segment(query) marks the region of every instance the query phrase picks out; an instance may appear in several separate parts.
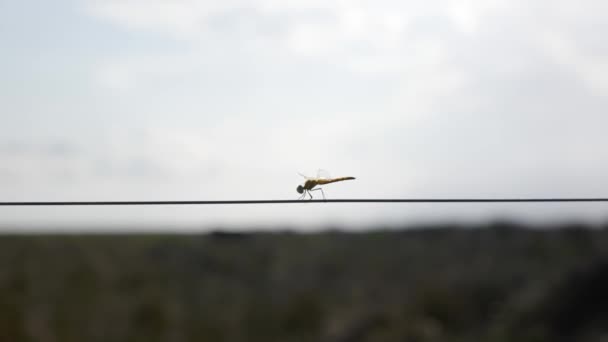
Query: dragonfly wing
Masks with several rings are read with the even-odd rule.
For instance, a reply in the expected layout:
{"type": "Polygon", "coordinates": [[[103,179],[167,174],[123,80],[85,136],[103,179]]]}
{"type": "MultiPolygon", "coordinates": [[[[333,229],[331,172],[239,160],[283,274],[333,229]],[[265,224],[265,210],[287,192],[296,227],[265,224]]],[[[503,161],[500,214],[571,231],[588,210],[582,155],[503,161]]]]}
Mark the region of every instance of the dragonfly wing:
{"type": "Polygon", "coordinates": [[[309,177],[301,173],[297,172],[297,173],[305,179],[307,180],[314,179],[313,177],[309,177]]]}
{"type": "Polygon", "coordinates": [[[331,175],[330,174],[327,170],[323,169],[318,169],[317,174],[317,179],[331,179],[331,175]]]}

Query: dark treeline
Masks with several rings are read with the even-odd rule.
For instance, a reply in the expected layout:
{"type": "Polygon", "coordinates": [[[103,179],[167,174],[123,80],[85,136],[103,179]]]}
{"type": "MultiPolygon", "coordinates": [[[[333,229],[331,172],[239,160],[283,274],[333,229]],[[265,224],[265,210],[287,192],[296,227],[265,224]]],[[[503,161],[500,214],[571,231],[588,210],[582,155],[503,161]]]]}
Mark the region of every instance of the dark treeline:
{"type": "Polygon", "coordinates": [[[608,228],[594,229],[575,225],[535,229],[509,224],[490,224],[476,227],[438,227],[356,233],[333,231],[312,234],[282,233],[238,233],[220,232],[196,235],[0,235],[0,341],[146,341],[342,341],[598,341],[608,338],[608,228]]]}

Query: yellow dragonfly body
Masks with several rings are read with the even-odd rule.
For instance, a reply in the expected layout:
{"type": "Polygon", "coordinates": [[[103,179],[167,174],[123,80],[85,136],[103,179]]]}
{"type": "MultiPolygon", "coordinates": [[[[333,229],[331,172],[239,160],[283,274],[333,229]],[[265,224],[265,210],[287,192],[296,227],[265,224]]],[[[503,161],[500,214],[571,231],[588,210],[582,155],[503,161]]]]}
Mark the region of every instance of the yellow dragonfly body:
{"type": "Polygon", "coordinates": [[[300,174],[302,176],[306,179],[305,183],[303,185],[299,185],[296,189],[298,193],[302,194],[299,199],[303,199],[307,194],[311,197],[309,198],[312,199],[311,191],[315,191],[320,190],[325,200],[325,196],[323,191],[320,187],[315,189],[315,187],[336,182],[348,180],[354,180],[356,177],[339,177],[335,178],[325,177],[310,178],[300,174]]]}

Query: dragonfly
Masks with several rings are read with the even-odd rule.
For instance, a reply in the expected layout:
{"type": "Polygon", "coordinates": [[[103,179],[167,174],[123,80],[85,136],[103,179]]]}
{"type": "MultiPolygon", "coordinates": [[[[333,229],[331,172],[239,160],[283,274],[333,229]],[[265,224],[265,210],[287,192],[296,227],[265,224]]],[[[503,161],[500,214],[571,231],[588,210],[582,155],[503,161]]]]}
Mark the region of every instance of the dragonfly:
{"type": "Polygon", "coordinates": [[[318,177],[308,177],[298,172],[298,174],[306,179],[303,185],[299,185],[296,190],[299,194],[303,194],[298,199],[304,199],[307,194],[309,195],[311,200],[313,199],[311,192],[314,191],[321,191],[324,200],[326,199],[322,187],[314,188],[318,186],[341,181],[350,180],[354,180],[356,177],[340,177],[334,178],[330,177],[328,173],[324,170],[319,170],[317,176],[318,177]]]}

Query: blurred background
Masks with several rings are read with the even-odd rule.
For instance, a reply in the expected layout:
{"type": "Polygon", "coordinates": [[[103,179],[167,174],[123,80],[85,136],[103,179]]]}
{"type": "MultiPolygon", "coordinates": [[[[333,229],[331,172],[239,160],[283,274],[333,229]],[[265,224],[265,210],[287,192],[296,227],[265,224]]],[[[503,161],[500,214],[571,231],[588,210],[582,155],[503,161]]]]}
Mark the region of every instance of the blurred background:
{"type": "MultiPolygon", "coordinates": [[[[0,201],[72,201],[297,199],[296,187],[303,181],[298,172],[314,176],[320,167],[335,176],[355,176],[356,180],[326,186],[327,198],[605,197],[608,193],[608,115],[608,45],[601,33],[608,31],[606,1],[493,0],[381,1],[250,0],[210,1],[180,0],[26,0],[0,3],[0,201]]],[[[607,207],[601,203],[512,204],[338,204],[242,206],[98,207],[0,207],[0,341],[256,341],[467,341],[471,340],[586,341],[607,340],[605,304],[607,207]]]]}

